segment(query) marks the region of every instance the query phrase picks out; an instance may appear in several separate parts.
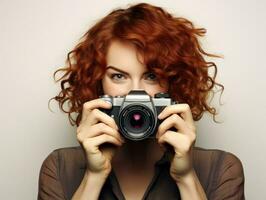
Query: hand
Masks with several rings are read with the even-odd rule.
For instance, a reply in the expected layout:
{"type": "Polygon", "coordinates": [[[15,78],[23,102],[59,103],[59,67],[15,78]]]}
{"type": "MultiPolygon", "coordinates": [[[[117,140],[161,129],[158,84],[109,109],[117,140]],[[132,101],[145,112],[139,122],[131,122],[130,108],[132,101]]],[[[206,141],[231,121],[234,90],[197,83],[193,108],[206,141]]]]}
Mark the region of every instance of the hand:
{"type": "Polygon", "coordinates": [[[173,157],[171,161],[170,172],[171,177],[176,181],[183,176],[192,170],[192,151],[196,138],[196,130],[190,108],[188,104],[177,104],[168,106],[159,114],[158,118],[164,121],[160,125],[156,136],[160,145],[163,145],[167,144],[173,147],[174,151],[173,157]],[[175,131],[171,130],[175,127],[175,131]]]}
{"type": "Polygon", "coordinates": [[[99,108],[109,109],[113,106],[111,104],[101,99],[96,99],[91,101],[90,101],[83,104],[83,109],[81,122],[77,129],[77,138],[80,143],[84,149],[86,154],[87,164],[87,168],[88,172],[93,173],[101,174],[107,177],[111,170],[111,160],[114,154],[116,147],[122,145],[123,140],[118,131],[118,128],[113,118],[98,109],[99,108]]]}

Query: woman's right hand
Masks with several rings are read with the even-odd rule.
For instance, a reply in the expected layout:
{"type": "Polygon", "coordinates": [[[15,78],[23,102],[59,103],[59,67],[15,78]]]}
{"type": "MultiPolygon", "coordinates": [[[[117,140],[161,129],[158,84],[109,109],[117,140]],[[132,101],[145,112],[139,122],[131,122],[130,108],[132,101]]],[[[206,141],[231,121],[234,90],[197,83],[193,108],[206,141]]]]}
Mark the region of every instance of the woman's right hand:
{"type": "Polygon", "coordinates": [[[91,173],[96,174],[104,175],[104,178],[108,176],[111,170],[111,160],[115,152],[116,147],[123,145],[123,140],[121,136],[118,131],[118,128],[113,118],[109,116],[103,112],[98,108],[109,109],[113,106],[111,104],[101,99],[96,99],[87,102],[83,104],[83,108],[82,117],[81,121],[77,129],[77,139],[84,149],[86,154],[87,164],[87,172],[91,173]],[[106,145],[105,143],[113,144],[111,145],[106,145]]]}

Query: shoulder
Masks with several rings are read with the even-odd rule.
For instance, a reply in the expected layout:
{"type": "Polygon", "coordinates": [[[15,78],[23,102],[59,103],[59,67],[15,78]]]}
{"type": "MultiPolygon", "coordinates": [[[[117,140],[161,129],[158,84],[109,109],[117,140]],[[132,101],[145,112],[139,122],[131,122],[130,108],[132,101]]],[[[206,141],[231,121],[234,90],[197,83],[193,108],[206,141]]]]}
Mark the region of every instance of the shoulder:
{"type": "Polygon", "coordinates": [[[47,166],[46,165],[59,167],[66,164],[69,165],[74,164],[78,167],[83,168],[81,167],[85,167],[86,163],[85,162],[85,156],[83,151],[81,147],[77,146],[78,147],[70,147],[57,149],[51,152],[46,158],[43,163],[43,166],[47,166]]]}
{"type": "Polygon", "coordinates": [[[195,163],[199,168],[204,167],[205,169],[214,167],[224,171],[224,170],[233,169],[237,171],[243,171],[242,163],[238,157],[232,153],[221,150],[215,149],[206,149],[198,147],[194,148],[193,158],[195,163]]]}
{"type": "Polygon", "coordinates": [[[235,155],[232,153],[225,151],[217,149],[206,149],[198,147],[194,147],[194,159],[199,159],[197,160],[204,159],[206,162],[206,158],[209,161],[216,161],[222,159],[226,159],[226,160],[238,163],[241,163],[239,158],[235,155]]]}
{"type": "Polygon", "coordinates": [[[232,153],[216,149],[206,149],[195,147],[193,156],[194,166],[196,172],[202,184],[205,189],[206,193],[214,193],[216,187],[216,192],[219,191],[219,195],[221,195],[221,191],[226,191],[229,187],[231,192],[234,189],[240,193],[240,191],[243,191],[244,183],[244,173],[242,164],[240,160],[237,156],[232,153]]]}
{"type": "Polygon", "coordinates": [[[61,196],[63,200],[67,197],[70,198],[78,187],[83,177],[86,168],[85,155],[81,147],[71,147],[67,148],[56,149],[47,156],[42,165],[39,176],[39,197],[46,197],[50,199],[55,199],[54,195],[57,197],[61,196]]]}

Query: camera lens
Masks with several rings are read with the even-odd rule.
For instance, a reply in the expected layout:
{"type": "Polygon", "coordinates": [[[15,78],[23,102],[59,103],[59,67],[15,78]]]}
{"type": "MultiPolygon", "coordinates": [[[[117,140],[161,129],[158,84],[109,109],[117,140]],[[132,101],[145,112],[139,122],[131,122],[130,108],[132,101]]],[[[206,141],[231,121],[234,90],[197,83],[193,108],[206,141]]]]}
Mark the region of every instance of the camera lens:
{"type": "Polygon", "coordinates": [[[124,108],[121,112],[119,116],[119,122],[121,133],[127,138],[133,140],[141,140],[146,138],[153,133],[155,125],[155,123],[154,116],[152,110],[147,107],[147,106],[139,104],[133,104],[135,105],[130,104],[130,105],[124,108]]]}
{"type": "Polygon", "coordinates": [[[141,114],[142,113],[135,112],[137,113],[133,113],[131,117],[130,115],[130,123],[131,127],[133,127],[135,129],[141,128],[143,126],[144,122],[144,120],[141,114]]]}
{"type": "Polygon", "coordinates": [[[125,129],[135,134],[140,134],[146,132],[149,127],[149,115],[145,110],[141,109],[135,107],[135,108],[128,110],[129,111],[125,113],[124,121],[125,129]]]}

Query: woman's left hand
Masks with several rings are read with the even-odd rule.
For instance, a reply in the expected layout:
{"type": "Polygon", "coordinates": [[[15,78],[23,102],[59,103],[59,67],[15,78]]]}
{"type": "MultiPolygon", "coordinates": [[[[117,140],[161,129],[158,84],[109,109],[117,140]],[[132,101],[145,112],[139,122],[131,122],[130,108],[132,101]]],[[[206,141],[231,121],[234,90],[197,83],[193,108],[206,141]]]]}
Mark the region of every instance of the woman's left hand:
{"type": "Polygon", "coordinates": [[[173,147],[174,151],[173,159],[171,161],[170,174],[175,181],[177,181],[185,175],[193,170],[192,163],[192,152],[193,148],[196,138],[196,130],[194,122],[190,108],[188,104],[177,104],[171,105],[166,107],[160,114],[158,118],[164,121],[160,125],[156,136],[160,145],[168,144],[173,147]],[[174,130],[170,128],[176,129],[174,130]]]}

